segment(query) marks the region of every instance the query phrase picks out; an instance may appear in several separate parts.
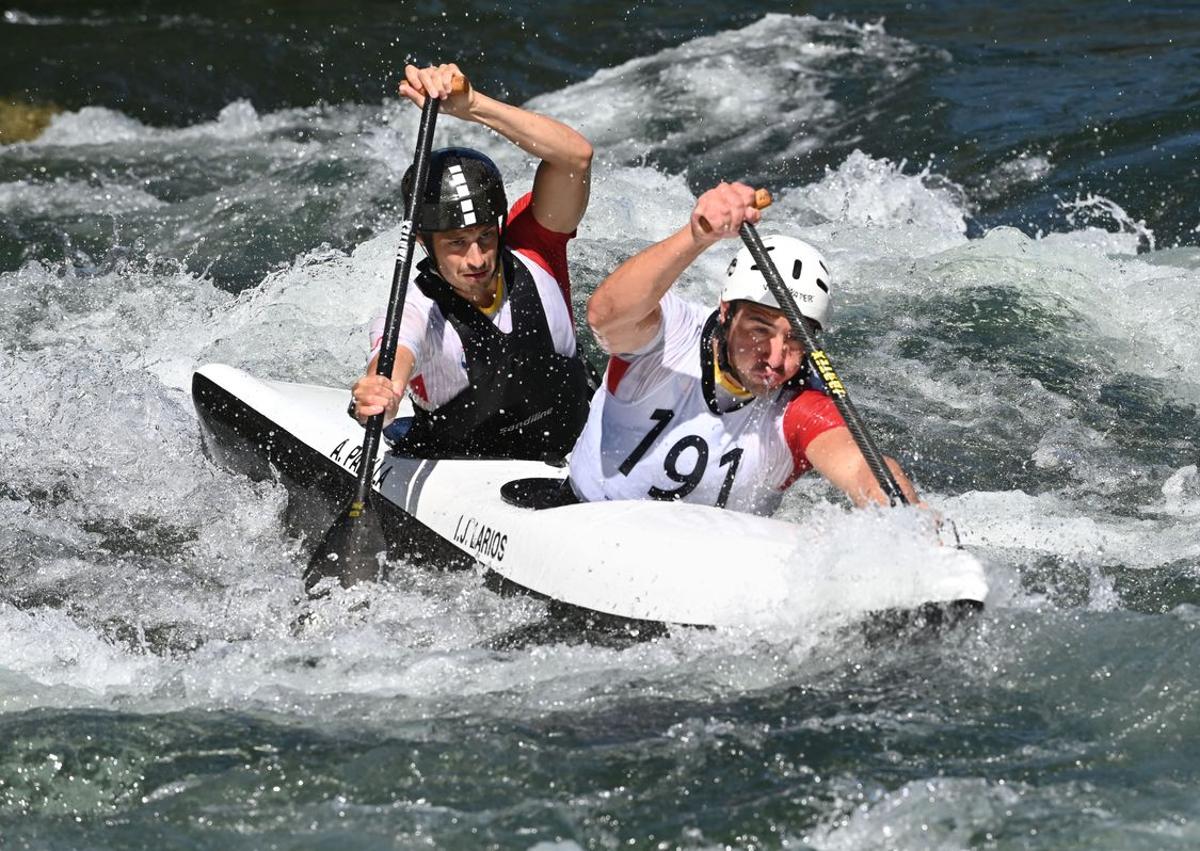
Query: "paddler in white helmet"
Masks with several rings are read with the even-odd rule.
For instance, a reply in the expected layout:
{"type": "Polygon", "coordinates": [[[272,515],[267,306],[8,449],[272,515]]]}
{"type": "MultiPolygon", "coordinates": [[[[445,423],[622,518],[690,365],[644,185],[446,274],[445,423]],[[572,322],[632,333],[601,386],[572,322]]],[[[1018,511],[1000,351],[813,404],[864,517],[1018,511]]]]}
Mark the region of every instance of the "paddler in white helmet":
{"type": "MultiPolygon", "coordinates": [[[[672,292],[673,283],[702,253],[726,239],[737,239],[742,222],[758,223],[754,189],[742,183],[722,183],[699,196],[686,226],[624,262],[601,283],[588,302],[588,323],[610,357],[601,388],[593,398],[587,423],[570,457],[570,482],[576,497],[584,501],[628,499],[680,500],[766,515],[776,510],[786,489],[803,473],[814,468],[858,505],[889,503],[830,397],[810,384],[804,351],[746,247],[731,260],[717,308],[690,303],[672,292]]],[[[832,275],[818,249],[794,237],[775,235],[762,240],[811,330],[818,331],[828,323],[832,275]]],[[[892,458],[885,459],[910,502],[919,502],[911,482],[892,458]]]]}
{"type": "Polygon", "coordinates": [[[428,96],[442,99],[441,113],[486,126],[539,161],[531,191],[508,206],[502,176],[493,161],[478,150],[456,147],[433,151],[426,188],[414,187],[411,167],[402,184],[405,199],[418,192],[414,223],[426,254],[407,290],[394,369],[390,378],[375,374],[385,318],[381,314],[370,329],[372,350],[366,375],[353,384],[351,413],[361,421],[382,411],[389,424],[405,391],[413,397],[416,417],[389,425],[384,433],[397,451],[423,457],[476,456],[562,460],[586,419],[590,388],[576,347],[566,247],[587,208],[593,147],[582,135],[558,121],[490,98],[469,85],[464,92],[452,93],[452,81],[463,74],[454,63],[421,68],[408,65],[399,92],[419,108],[428,96]]]}

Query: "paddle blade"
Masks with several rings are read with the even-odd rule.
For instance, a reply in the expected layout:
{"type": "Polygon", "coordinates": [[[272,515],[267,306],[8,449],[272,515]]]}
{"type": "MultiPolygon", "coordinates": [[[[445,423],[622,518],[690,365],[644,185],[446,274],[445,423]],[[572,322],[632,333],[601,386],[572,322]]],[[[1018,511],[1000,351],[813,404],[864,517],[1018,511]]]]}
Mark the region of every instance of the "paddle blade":
{"type": "Polygon", "coordinates": [[[369,501],[358,502],[355,498],[346,506],[320,542],[309,561],[304,573],[305,590],[312,596],[314,587],[325,578],[335,577],[344,588],[364,581],[377,581],[381,571],[378,554],[387,550],[387,545],[381,524],[381,518],[373,511],[369,501]]]}

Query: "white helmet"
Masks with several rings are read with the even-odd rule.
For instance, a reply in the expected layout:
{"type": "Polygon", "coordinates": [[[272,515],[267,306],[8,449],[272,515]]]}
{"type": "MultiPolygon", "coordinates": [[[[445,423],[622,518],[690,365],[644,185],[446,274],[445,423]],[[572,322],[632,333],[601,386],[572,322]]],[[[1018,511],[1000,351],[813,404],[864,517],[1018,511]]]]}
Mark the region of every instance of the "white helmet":
{"type": "MultiPolygon", "coordinates": [[[[761,240],[787,288],[791,292],[802,315],[816,322],[821,329],[825,327],[830,308],[829,292],[831,277],[827,266],[819,251],[804,241],[784,235],[771,235],[761,240]]],[[[727,269],[727,280],[721,294],[721,301],[747,300],[775,309],[781,309],[747,247],[742,247],[727,269]]]]}

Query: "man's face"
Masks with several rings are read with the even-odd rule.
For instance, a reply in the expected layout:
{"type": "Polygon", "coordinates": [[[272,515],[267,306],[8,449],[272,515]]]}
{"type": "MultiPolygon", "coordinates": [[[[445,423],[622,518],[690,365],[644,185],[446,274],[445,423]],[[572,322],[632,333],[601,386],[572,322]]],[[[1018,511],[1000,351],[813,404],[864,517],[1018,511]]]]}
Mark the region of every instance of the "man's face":
{"type": "Polygon", "coordinates": [[[431,234],[438,269],[441,275],[454,290],[465,297],[479,296],[489,291],[496,273],[498,260],[499,230],[495,223],[461,228],[431,234]]]}
{"type": "Polygon", "coordinates": [[[769,394],[797,374],[803,364],[804,350],[800,341],[794,338],[789,322],[781,311],[750,302],[741,302],[735,307],[723,302],[721,306],[721,316],[724,321],[729,310],[734,310],[732,321],[728,328],[727,337],[728,357],[736,377],[745,389],[757,396],[769,394]]]}

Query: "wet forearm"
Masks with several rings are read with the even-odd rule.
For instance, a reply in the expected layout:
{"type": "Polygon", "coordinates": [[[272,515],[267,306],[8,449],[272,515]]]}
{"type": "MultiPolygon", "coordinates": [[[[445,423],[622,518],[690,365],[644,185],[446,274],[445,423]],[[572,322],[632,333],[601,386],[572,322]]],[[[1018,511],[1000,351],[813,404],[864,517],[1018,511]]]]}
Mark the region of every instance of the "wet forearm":
{"type": "Polygon", "coordinates": [[[532,156],[568,172],[581,175],[589,170],[593,151],[590,143],[582,134],[555,119],[505,103],[475,91],[471,99],[468,118],[494,130],[532,156]]]}

